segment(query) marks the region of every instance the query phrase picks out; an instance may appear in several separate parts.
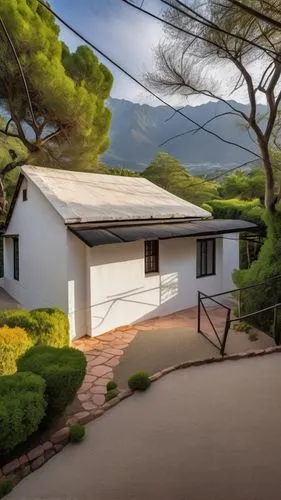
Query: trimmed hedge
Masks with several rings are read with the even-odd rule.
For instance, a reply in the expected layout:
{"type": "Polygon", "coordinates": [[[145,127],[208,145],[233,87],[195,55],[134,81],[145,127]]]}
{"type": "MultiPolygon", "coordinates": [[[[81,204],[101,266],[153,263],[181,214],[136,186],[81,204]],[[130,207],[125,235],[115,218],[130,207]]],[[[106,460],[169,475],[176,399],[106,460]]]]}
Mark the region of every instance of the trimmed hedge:
{"type": "Polygon", "coordinates": [[[11,450],[18,444],[25,441],[32,433],[36,431],[45,414],[45,410],[47,405],[44,398],[45,386],[44,380],[39,376],[32,373],[18,373],[14,375],[4,376],[0,377],[0,453],[6,452],[11,450]]]}
{"type": "Polygon", "coordinates": [[[249,201],[245,201],[235,198],[226,200],[222,199],[214,200],[209,201],[208,203],[212,210],[212,213],[215,218],[230,219],[240,219],[252,222],[258,225],[261,230],[265,231],[266,227],[263,219],[264,209],[261,205],[260,200],[256,199],[249,201]]]}
{"type": "Polygon", "coordinates": [[[64,312],[57,308],[41,308],[30,311],[32,317],[36,322],[38,326],[39,338],[38,343],[41,344],[56,347],[63,347],[69,345],[69,323],[67,315],[64,312]]]}
{"type": "Polygon", "coordinates": [[[42,344],[57,347],[69,346],[69,324],[68,319],[64,312],[57,308],[47,308],[45,309],[36,309],[31,311],[23,310],[9,310],[0,312],[0,327],[6,325],[12,328],[17,327],[23,328],[30,336],[34,345],[38,345],[42,344]]]}
{"type": "Polygon", "coordinates": [[[7,375],[15,373],[17,369],[16,364],[16,360],[22,355],[30,348],[32,347],[33,343],[29,335],[25,331],[24,329],[18,327],[14,328],[11,328],[7,326],[0,327],[0,375],[7,375]]]}
{"type": "Polygon", "coordinates": [[[27,351],[25,355],[18,359],[17,364],[18,370],[22,372],[27,371],[31,371],[43,377],[46,383],[46,390],[48,406],[47,408],[46,421],[50,421],[56,416],[63,412],[67,405],[73,401],[77,391],[81,385],[85,376],[87,363],[85,355],[81,352],[73,348],[68,347],[58,348],[47,346],[36,346],[27,351]]]}

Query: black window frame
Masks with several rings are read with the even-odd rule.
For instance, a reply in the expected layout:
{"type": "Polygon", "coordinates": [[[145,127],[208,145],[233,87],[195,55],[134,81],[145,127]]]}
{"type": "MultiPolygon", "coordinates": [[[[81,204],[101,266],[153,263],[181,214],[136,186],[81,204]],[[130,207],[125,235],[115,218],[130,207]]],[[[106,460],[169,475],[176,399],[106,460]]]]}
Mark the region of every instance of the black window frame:
{"type": "Polygon", "coordinates": [[[216,275],[216,238],[205,238],[197,240],[197,254],[196,259],[197,257],[196,268],[196,277],[199,278],[205,277],[212,276],[216,275]],[[209,252],[211,248],[211,257],[209,257],[209,252]]]}
{"type": "Polygon", "coordinates": [[[13,240],[13,274],[14,280],[19,281],[19,237],[14,237],[13,240]]]}
{"type": "Polygon", "coordinates": [[[28,197],[27,199],[27,188],[24,188],[22,192],[22,200],[23,202],[27,201],[28,197]]]}
{"type": "Polygon", "coordinates": [[[144,255],[145,267],[145,275],[159,273],[159,241],[157,240],[148,240],[144,242],[144,251],[145,257],[144,255]]]}

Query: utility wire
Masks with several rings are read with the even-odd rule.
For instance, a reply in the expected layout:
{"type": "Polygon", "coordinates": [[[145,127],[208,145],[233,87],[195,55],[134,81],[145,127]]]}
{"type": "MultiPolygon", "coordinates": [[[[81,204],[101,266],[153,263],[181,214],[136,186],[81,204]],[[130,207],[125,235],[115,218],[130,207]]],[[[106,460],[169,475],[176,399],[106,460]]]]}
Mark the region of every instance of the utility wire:
{"type": "Polygon", "coordinates": [[[144,84],[118,63],[115,62],[111,57],[107,56],[104,52],[91,42],[74,28],[60,16],[48,5],[43,2],[43,0],[36,0],[44,7],[58,20],[66,27],[93,49],[127,76],[163,104],[192,123],[200,129],[203,130],[223,142],[241,149],[260,159],[259,155],[251,150],[243,146],[228,140],[221,137],[216,133],[208,129],[201,125],[173,106],[164,100],[150,89],[144,84]]]}
{"type": "MultiPolygon", "coordinates": [[[[159,0],[164,4],[168,6],[178,12],[181,13],[200,24],[247,43],[258,49],[271,54],[276,58],[278,55],[276,52],[259,44],[244,37],[227,31],[212,22],[189,7],[185,6],[188,11],[193,12],[195,16],[170,3],[166,0],[159,0]]],[[[204,41],[215,46],[220,49],[222,49],[221,45],[220,45],[197,34],[191,32],[182,27],[178,26],[163,18],[145,9],[141,6],[134,4],[129,0],[121,0],[121,1],[135,9],[157,20],[178,31],[186,34],[193,37],[204,41]]],[[[178,3],[182,4],[181,2],[178,3]]]]}
{"type": "Polygon", "coordinates": [[[24,72],[15,47],[6,27],[2,18],[0,16],[0,23],[3,29],[5,35],[12,50],[18,66],[20,71],[25,90],[27,98],[29,110],[33,121],[35,126],[37,126],[32,104],[28,87],[24,73],[24,72]]]}

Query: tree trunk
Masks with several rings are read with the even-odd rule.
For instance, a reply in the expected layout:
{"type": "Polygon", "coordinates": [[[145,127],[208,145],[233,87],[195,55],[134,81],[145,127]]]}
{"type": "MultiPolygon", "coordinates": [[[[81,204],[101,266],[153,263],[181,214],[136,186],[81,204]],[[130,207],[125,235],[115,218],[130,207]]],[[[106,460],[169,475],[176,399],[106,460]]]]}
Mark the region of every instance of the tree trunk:
{"type": "Polygon", "coordinates": [[[274,179],[272,165],[269,153],[268,146],[264,141],[260,140],[259,144],[262,155],[262,162],[265,173],[265,197],[264,201],[265,207],[269,212],[274,213],[275,211],[275,207],[277,200],[274,190],[274,179]]]}

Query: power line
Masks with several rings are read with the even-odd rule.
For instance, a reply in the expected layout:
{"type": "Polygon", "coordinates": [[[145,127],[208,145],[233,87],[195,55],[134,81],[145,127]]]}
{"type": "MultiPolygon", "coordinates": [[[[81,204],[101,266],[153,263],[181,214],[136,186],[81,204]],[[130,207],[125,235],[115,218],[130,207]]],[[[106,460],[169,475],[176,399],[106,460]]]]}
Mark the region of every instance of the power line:
{"type": "MultiPolygon", "coordinates": [[[[196,15],[194,16],[176,6],[171,4],[166,0],[159,0],[164,4],[168,6],[178,12],[183,14],[190,19],[195,21],[200,24],[215,30],[249,44],[258,49],[263,51],[267,53],[271,53],[276,59],[277,54],[276,52],[244,37],[227,31],[212,22],[189,7],[185,6],[188,11],[192,12],[196,15]]],[[[140,6],[135,5],[137,4],[132,4],[130,0],[121,0],[126,4],[139,11],[163,23],[172,28],[198,39],[205,41],[210,44],[215,46],[221,50],[222,46],[197,34],[191,32],[182,27],[178,26],[163,18],[156,15],[140,6]]],[[[182,2],[177,2],[181,5],[183,5],[182,2]]]]}
{"type": "Polygon", "coordinates": [[[28,87],[26,80],[21,63],[17,54],[16,48],[15,47],[2,18],[0,16],[0,23],[3,29],[5,35],[12,50],[18,66],[20,71],[24,86],[27,98],[29,110],[33,121],[35,126],[37,126],[36,121],[35,115],[33,109],[31,100],[28,87]]]}
{"type": "Polygon", "coordinates": [[[43,2],[43,0],[38,0],[39,3],[46,9],[59,21],[66,27],[109,62],[122,72],[133,81],[149,93],[154,97],[160,102],[171,109],[176,113],[182,116],[188,120],[200,129],[212,135],[221,141],[225,143],[236,147],[246,151],[257,158],[260,158],[260,156],[251,150],[243,146],[223,138],[214,132],[205,128],[194,120],[189,117],[180,110],[177,109],[173,106],[164,100],[158,95],[156,94],[144,84],[118,63],[114,61],[111,57],[107,56],[104,52],[91,42],[83,35],[74,28],[60,16],[48,5],[43,2]]]}

